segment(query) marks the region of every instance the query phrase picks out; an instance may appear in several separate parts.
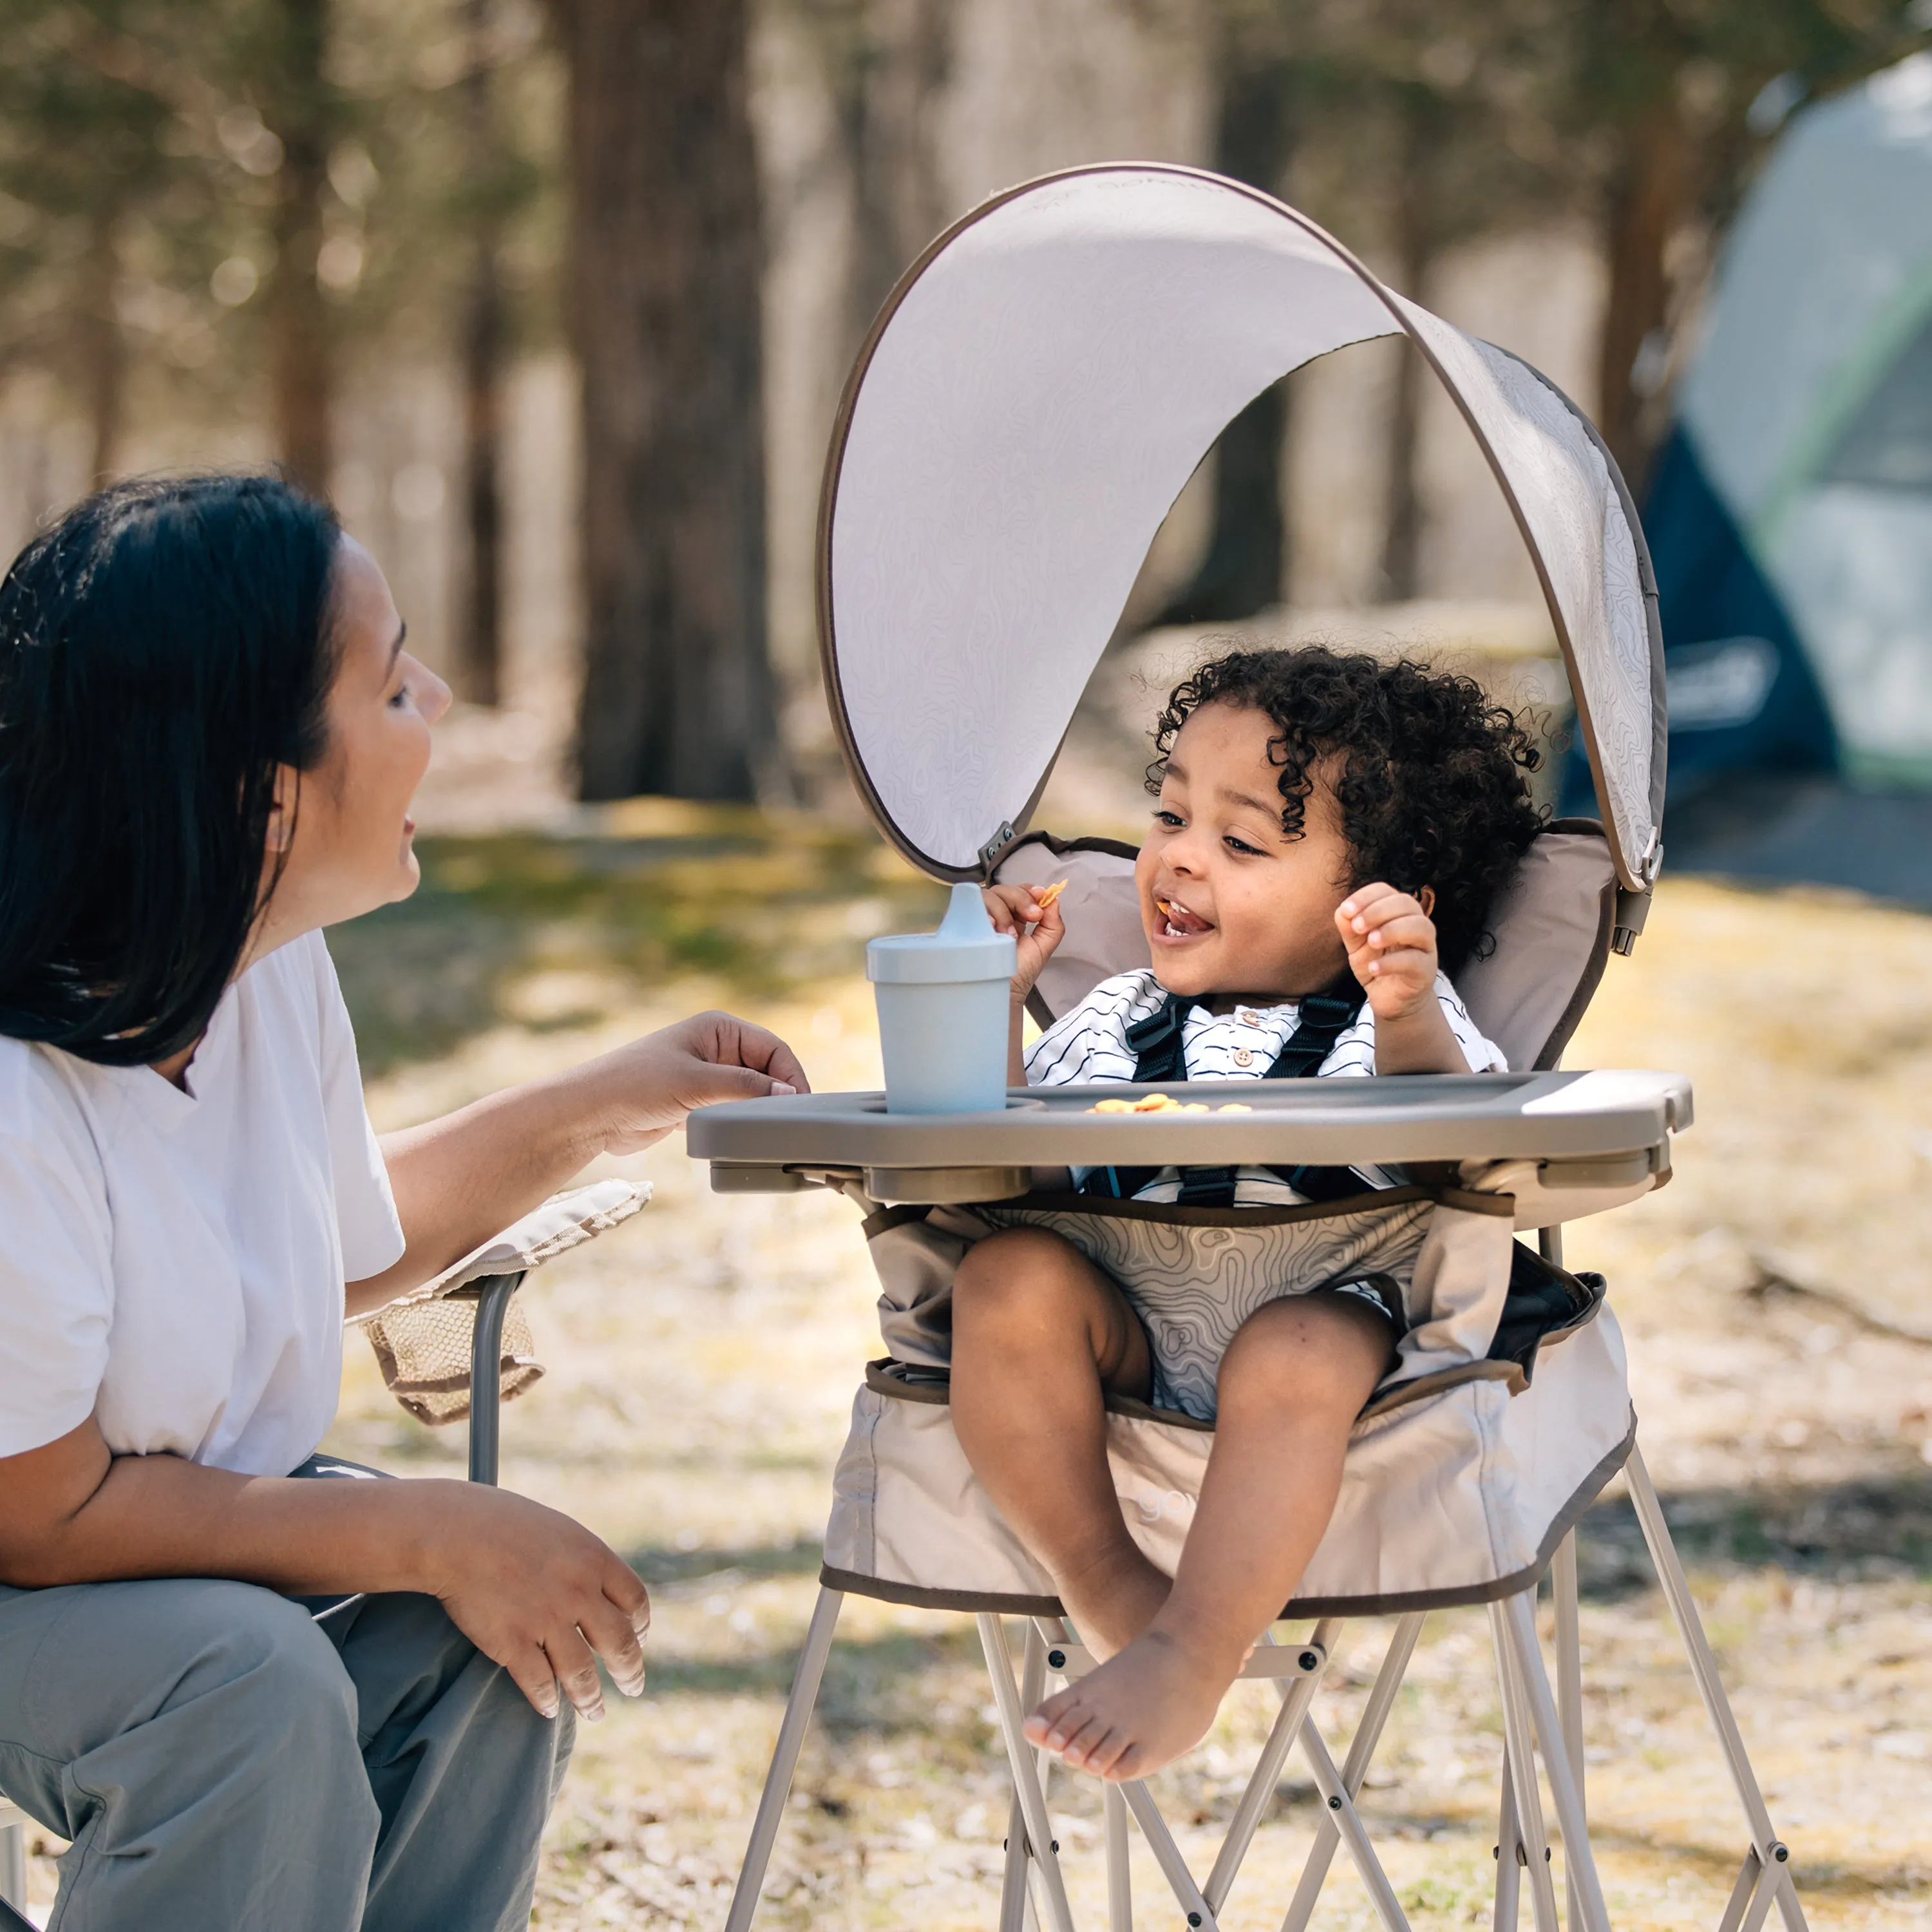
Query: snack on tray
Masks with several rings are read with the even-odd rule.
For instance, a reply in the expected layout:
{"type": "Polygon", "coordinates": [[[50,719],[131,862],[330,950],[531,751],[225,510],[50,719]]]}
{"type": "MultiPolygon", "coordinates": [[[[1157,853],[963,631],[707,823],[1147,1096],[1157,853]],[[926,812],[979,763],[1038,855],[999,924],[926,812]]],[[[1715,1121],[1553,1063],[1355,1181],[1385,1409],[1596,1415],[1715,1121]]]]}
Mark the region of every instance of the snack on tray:
{"type": "Polygon", "coordinates": [[[1205,1114],[1211,1112],[1248,1113],[1254,1110],[1242,1103],[1227,1103],[1216,1109],[1203,1102],[1181,1102],[1167,1094],[1153,1094],[1133,1101],[1110,1098],[1097,1102],[1085,1111],[1093,1114],[1162,1114],[1170,1112],[1205,1114]]]}

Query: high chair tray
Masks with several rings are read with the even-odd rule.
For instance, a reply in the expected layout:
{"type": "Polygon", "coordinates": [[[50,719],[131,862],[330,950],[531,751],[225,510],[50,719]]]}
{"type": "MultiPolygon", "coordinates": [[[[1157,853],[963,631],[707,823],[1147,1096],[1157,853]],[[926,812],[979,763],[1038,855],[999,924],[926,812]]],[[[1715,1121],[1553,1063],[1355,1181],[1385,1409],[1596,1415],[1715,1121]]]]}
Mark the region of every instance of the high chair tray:
{"type": "Polygon", "coordinates": [[[698,1110],[688,1120],[688,1152],[712,1163],[712,1185],[721,1191],[788,1191],[825,1170],[863,1171],[876,1197],[912,1202],[998,1199],[1025,1190],[1025,1168],[1060,1166],[1372,1165],[1530,1158],[1544,1162],[1567,1186],[1614,1188],[1669,1169],[1669,1136],[1692,1121],[1691,1085],[1683,1076],[1653,1071],[1604,1071],[1288,1081],[1084,1085],[1010,1090],[1005,1112],[938,1115],[888,1114],[883,1094],[825,1094],[723,1103],[698,1110]],[[1157,1093],[1215,1110],[1203,1113],[1095,1114],[1094,1104],[1157,1093]]]}

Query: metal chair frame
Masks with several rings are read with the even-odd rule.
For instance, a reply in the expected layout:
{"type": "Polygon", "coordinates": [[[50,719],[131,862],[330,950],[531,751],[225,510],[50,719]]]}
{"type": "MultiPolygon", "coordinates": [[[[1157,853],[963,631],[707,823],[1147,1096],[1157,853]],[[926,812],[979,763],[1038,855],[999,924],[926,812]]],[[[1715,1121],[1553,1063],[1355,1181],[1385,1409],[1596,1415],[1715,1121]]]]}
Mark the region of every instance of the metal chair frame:
{"type": "MultiPolygon", "coordinates": [[[[1339,1768],[1311,1711],[1346,1618],[1324,1618],[1304,1642],[1282,1646],[1270,1631],[1240,1674],[1274,1682],[1282,1703],[1206,1880],[1197,1882],[1143,1781],[1102,1787],[1103,1835],[1110,1932],[1133,1932],[1127,1829],[1130,1817],[1146,1840],[1190,1932],[1213,1932],[1291,1751],[1299,1744],[1326,1810],[1280,1930],[1305,1932],[1338,1848],[1346,1849],[1372,1900],[1383,1932],[1408,1932],[1408,1922],[1355,1804],[1428,1612],[1401,1616],[1339,1768]]],[[[1610,1932],[1610,1919],[1587,1834],[1578,1564],[1574,1529],[1563,1538],[1549,1565],[1555,1616],[1556,1687],[1553,1694],[1535,1621],[1536,1582],[1486,1606],[1504,1714],[1504,1752],[1500,1784],[1492,1932],[1515,1932],[1526,1873],[1534,1932],[1558,1932],[1559,1920],[1542,1786],[1546,1784],[1564,1857],[1564,1925],[1570,1932],[1610,1932]]],[[[1028,1617],[1017,1681],[1001,1614],[975,1615],[1012,1781],[998,1922],[999,1932],[1075,1932],[1046,1797],[1050,1755],[1028,1744],[1022,1726],[1054,1675],[1068,1681],[1094,1664],[1061,1618],[1028,1617]]],[[[1717,1932],[1760,1932],[1774,1905],[1786,1932],[1808,1932],[1785,1845],[1776,1835],[1647,1467],[1634,1438],[1622,1468],[1651,1560],[1738,1798],[1748,1841],[1717,1932]]],[[[843,1602],[842,1593],[822,1586],[811,1618],[726,1924],[726,1932],[750,1932],[843,1602]]],[[[1543,1252],[1560,1262],[1559,1232],[1544,1231],[1543,1252]]]]}
{"type": "MultiPolygon", "coordinates": [[[[1280,1646],[1270,1634],[1240,1674],[1274,1681],[1282,1703],[1207,1879],[1196,1881],[1144,1782],[1103,1787],[1103,1820],[1109,1932],[1132,1932],[1126,1825],[1130,1816],[1147,1841],[1191,1932],[1213,1932],[1291,1751],[1299,1744],[1326,1811],[1282,1924],[1282,1932],[1305,1932],[1337,1850],[1346,1849],[1386,1932],[1408,1932],[1408,1923],[1355,1803],[1428,1613],[1418,1611],[1400,1618],[1340,1767],[1310,1714],[1345,1619],[1324,1618],[1303,1642],[1280,1646]]],[[[1492,1928],[1516,1928],[1526,1873],[1535,1932],[1558,1932],[1558,1914],[1541,1785],[1546,1784],[1564,1858],[1567,1928],[1609,1932],[1611,1922],[1588,1842],[1582,1749],[1583,1694],[1574,1532],[1564,1537],[1549,1568],[1556,1614],[1554,1692],[1534,1622],[1535,1584],[1487,1606],[1505,1724],[1492,1928]]],[[[1013,1783],[998,1923],[1000,1932],[1022,1932],[1029,1918],[1051,1932],[1075,1932],[1046,1797],[1049,1755],[1027,1744],[1022,1724],[1053,1676],[1069,1681],[1094,1664],[1058,1618],[1027,1618],[1018,1678],[1015,1678],[1004,1617],[983,1612],[975,1616],[1013,1783]]],[[[1784,1844],[1776,1835],[1642,1455],[1634,1444],[1624,1469],[1646,1544],[1743,1810],[1748,1843],[1717,1932],[1759,1932],[1775,1905],[1787,1932],[1808,1932],[1784,1844]]],[[[749,1932],[844,1599],[822,1587],[813,1612],[727,1922],[727,1932],[749,1932]]]]}

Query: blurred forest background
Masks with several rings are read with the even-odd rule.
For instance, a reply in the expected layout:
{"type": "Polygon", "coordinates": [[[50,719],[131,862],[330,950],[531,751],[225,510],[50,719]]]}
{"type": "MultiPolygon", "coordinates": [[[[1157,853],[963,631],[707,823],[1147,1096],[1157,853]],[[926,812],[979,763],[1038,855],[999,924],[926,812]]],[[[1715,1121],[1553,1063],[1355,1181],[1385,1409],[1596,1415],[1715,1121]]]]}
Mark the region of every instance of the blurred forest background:
{"type": "MultiPolygon", "coordinates": [[[[171,466],[277,463],[328,493],[392,577],[415,645],[459,690],[418,811],[425,884],[415,899],[331,933],[380,1126],[413,1123],[716,1001],[740,1006],[794,1040],[822,1089],[878,1082],[864,940],[932,922],[940,897],[867,830],[839,766],[817,672],[812,574],[818,476],[842,383],[881,299],[934,233],[993,191],[1053,167],[1126,157],[1211,166],[1284,196],[1438,314],[1528,357],[1593,413],[1637,487],[1664,430],[1724,226],[1787,117],[1932,38],[1932,0],[0,0],[0,548],[8,553],[98,478],[171,466]]],[[[1570,1257],[1611,1276],[1651,1459],[1819,1932],[1932,1932],[1932,1340],[1924,1258],[1932,1249],[1932,925],[1838,895],[1748,892],[1670,876],[1636,958],[1615,964],[1574,1051],[1579,1064],[1672,1066],[1696,1080],[1701,1116],[1668,1191],[1577,1227],[1570,1257]]],[[[622,1167],[657,1188],[652,1209],[524,1288],[549,1375],[506,1417],[506,1482],[578,1515],[635,1561],[656,1596],[650,1697],[585,1736],[548,1836],[536,1924],[650,1928],[721,1924],[816,1577],[829,1469],[873,1330],[874,1280],[843,1202],[712,1196],[676,1138],[622,1167]]],[[[1385,633],[1461,638],[1557,704],[1561,668],[1520,542],[1458,422],[1396,344],[1368,344],[1301,370],[1238,417],[1168,518],[1054,776],[1042,815],[1060,831],[1114,829],[1134,809],[1153,675],[1209,625],[1292,629],[1363,605],[1385,633]]],[[[1006,1797],[970,1630],[940,1613],[858,1605],[848,1612],[760,1922],[948,1928],[988,1922],[1006,1797]]],[[[1592,1806],[1616,1924],[1636,1932],[1719,1921],[1743,1840],[1615,1486],[1583,1524],[1592,1806]]],[[[1436,1617],[1364,1804],[1418,1932],[1490,1922],[1500,1726],[1478,1622],[1436,1617]]],[[[405,1416],[352,1342],[332,1449],[394,1470],[460,1474],[464,1443],[405,1416]]],[[[1204,1750],[1162,1777],[1199,1870],[1260,1742],[1264,1705],[1237,1695],[1204,1750]]],[[[1239,1923],[1258,1924],[1326,1813],[1298,1774],[1268,1812],[1239,1923]]],[[[1097,1799],[1076,1779],[1055,1788],[1084,1902],[1099,1886],[1097,1799]]],[[[1364,1630],[1316,1712],[1346,1722],[1372,1670],[1364,1630]]],[[[57,1840],[32,1836],[33,1910],[51,1906],[57,1840]]],[[[1367,1896],[1342,1876],[1325,1928],[1374,1924],[1367,1896]]]]}
{"type": "MultiPolygon", "coordinates": [[[[1590,410],[1640,482],[1726,217],[1784,117],[1924,40],[1932,8],[1874,0],[0,0],[0,544],[8,550],[97,478],[160,466],[272,460],[329,494],[390,573],[419,645],[471,706],[474,743],[530,770],[467,803],[472,822],[578,794],[830,804],[843,792],[816,676],[810,573],[817,476],[841,383],[878,304],[930,237],[992,190],[1054,166],[1128,156],[1210,165],[1282,195],[1330,227],[1401,291],[1534,361],[1590,410]]],[[[1127,622],[1228,621],[1273,608],[1534,599],[1520,544],[1442,398],[1424,392],[1415,358],[1383,344],[1301,373],[1244,412],[1169,520],[1127,622]]]]}

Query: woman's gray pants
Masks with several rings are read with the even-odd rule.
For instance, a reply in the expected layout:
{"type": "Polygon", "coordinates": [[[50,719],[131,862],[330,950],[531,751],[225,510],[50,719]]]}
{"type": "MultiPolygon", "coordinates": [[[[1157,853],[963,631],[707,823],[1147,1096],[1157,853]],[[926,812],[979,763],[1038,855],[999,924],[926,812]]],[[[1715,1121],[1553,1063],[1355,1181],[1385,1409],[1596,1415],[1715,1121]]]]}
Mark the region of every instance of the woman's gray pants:
{"type": "Polygon", "coordinates": [[[568,1706],[554,1723],[538,1717],[503,1670],[475,1650],[432,1597],[391,1594],[354,1600],[318,1624],[297,1601],[236,1581],[167,1580],[0,1592],[0,1791],[71,1844],[51,1926],[62,1932],[526,1932],[540,1834],[574,1735],[568,1706]]]}

